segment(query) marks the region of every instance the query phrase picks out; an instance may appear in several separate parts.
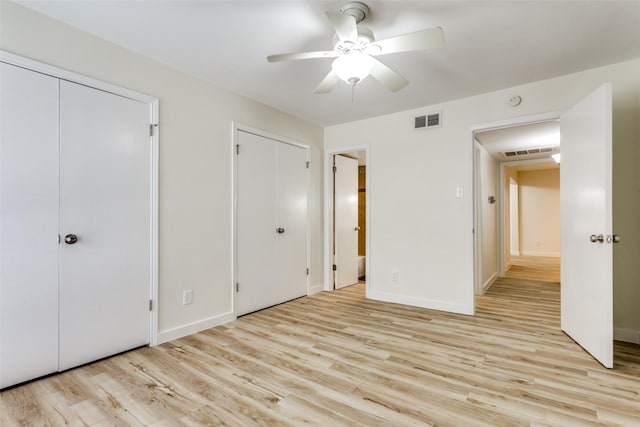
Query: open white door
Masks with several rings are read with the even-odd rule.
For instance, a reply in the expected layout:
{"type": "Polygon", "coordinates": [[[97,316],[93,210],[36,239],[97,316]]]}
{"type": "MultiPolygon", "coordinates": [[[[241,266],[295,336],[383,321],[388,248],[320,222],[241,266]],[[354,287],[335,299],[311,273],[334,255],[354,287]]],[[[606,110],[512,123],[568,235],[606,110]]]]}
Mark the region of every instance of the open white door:
{"type": "Polygon", "coordinates": [[[334,240],[335,248],[334,252],[335,276],[335,289],[337,289],[358,283],[358,234],[359,230],[358,223],[358,161],[341,155],[335,155],[334,160],[334,211],[335,215],[334,219],[335,235],[334,240]]]}
{"type": "Polygon", "coordinates": [[[611,186],[612,178],[611,151],[612,129],[612,85],[608,82],[565,113],[561,118],[561,281],[561,329],[607,368],[613,367],[612,244],[612,227],[611,186]]]}

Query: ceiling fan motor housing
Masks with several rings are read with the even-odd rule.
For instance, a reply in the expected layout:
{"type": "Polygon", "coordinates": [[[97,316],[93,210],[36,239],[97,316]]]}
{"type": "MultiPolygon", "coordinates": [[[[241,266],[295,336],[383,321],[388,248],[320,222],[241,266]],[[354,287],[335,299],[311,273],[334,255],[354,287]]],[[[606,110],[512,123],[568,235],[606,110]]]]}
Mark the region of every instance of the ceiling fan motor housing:
{"type": "Polygon", "coordinates": [[[363,3],[359,2],[349,2],[341,7],[338,12],[344,13],[350,15],[354,17],[357,24],[364,20],[369,13],[369,9],[367,5],[363,3]]]}

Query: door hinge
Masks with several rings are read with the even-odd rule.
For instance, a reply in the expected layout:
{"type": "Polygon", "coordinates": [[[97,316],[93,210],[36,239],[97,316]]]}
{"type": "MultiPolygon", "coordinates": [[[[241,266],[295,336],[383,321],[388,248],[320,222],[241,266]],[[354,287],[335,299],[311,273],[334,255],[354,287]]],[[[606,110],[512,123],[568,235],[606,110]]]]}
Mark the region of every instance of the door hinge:
{"type": "Polygon", "coordinates": [[[308,170],[310,166],[310,162],[308,160],[306,163],[306,167],[308,170]]]}
{"type": "Polygon", "coordinates": [[[149,311],[152,311],[153,307],[153,300],[150,299],[149,302],[149,311]]]}
{"type": "Polygon", "coordinates": [[[241,151],[239,149],[240,145],[238,144],[236,144],[236,155],[239,155],[239,151],[241,151]]]}
{"type": "Polygon", "coordinates": [[[333,166],[333,172],[334,174],[337,173],[337,167],[335,166],[333,166]]]}
{"type": "Polygon", "coordinates": [[[307,268],[306,271],[306,275],[309,275],[309,268],[307,268]]]}
{"type": "Polygon", "coordinates": [[[337,265],[335,264],[333,264],[333,268],[332,266],[333,271],[337,271],[337,265]]]}
{"type": "Polygon", "coordinates": [[[235,289],[237,293],[238,291],[239,293],[239,283],[236,283],[235,289]]]}
{"type": "Polygon", "coordinates": [[[149,127],[149,136],[153,136],[154,134],[154,129],[159,125],[155,124],[150,124],[149,127]]]}

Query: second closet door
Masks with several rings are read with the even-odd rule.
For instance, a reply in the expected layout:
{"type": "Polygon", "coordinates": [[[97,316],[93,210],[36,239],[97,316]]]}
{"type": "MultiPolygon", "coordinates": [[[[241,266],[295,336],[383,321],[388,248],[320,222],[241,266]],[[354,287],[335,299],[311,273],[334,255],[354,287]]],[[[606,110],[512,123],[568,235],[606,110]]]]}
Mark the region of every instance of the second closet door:
{"type": "Polygon", "coordinates": [[[307,291],[306,276],[307,254],[307,188],[306,149],[239,130],[236,138],[240,148],[237,157],[237,214],[236,219],[237,241],[237,278],[238,286],[236,311],[239,316],[305,295],[307,291]]]}
{"type": "Polygon", "coordinates": [[[150,245],[150,164],[149,109],[147,104],[73,83],[60,81],[60,278],[59,369],[62,370],[149,343],[149,308],[151,256],[150,245]]]}

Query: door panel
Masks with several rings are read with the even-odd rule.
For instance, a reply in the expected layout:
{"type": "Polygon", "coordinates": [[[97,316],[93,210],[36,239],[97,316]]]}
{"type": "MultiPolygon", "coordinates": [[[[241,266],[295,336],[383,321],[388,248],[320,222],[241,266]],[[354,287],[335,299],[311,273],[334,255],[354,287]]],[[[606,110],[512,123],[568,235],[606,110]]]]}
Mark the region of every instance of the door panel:
{"type": "Polygon", "coordinates": [[[590,236],[602,234],[604,238],[612,233],[611,186],[611,141],[612,135],[611,84],[605,84],[571,109],[561,117],[561,149],[562,155],[561,172],[561,328],[606,367],[611,368],[613,364],[612,243],[590,242],[590,236]]]}
{"type": "Polygon", "coordinates": [[[288,144],[280,143],[277,145],[278,155],[277,182],[277,219],[278,227],[285,229],[284,233],[277,234],[276,238],[278,255],[282,265],[279,270],[278,293],[280,302],[307,295],[307,277],[306,273],[307,261],[307,188],[306,149],[288,144]]]}
{"type": "Polygon", "coordinates": [[[335,187],[334,191],[335,229],[335,263],[337,267],[335,274],[335,288],[338,289],[358,282],[358,161],[341,155],[336,155],[333,160],[337,169],[334,178],[335,187]]]}
{"type": "Polygon", "coordinates": [[[236,219],[237,237],[237,280],[239,287],[236,310],[238,316],[281,302],[276,299],[272,292],[277,283],[278,259],[275,240],[277,224],[276,219],[276,178],[277,158],[276,141],[238,130],[237,137],[240,153],[237,157],[237,215],[236,219]]]}
{"type": "Polygon", "coordinates": [[[0,388],[54,372],[58,370],[58,100],[58,79],[3,63],[0,66],[0,112],[0,237],[0,388]]]}
{"type": "Polygon", "coordinates": [[[149,107],[144,103],[61,80],[60,95],[60,165],[60,231],[63,239],[60,248],[60,371],[68,368],[149,343],[149,312],[151,253],[150,246],[150,160],[149,107]],[[65,244],[64,237],[69,234],[78,235],[77,244],[65,244]]]}

